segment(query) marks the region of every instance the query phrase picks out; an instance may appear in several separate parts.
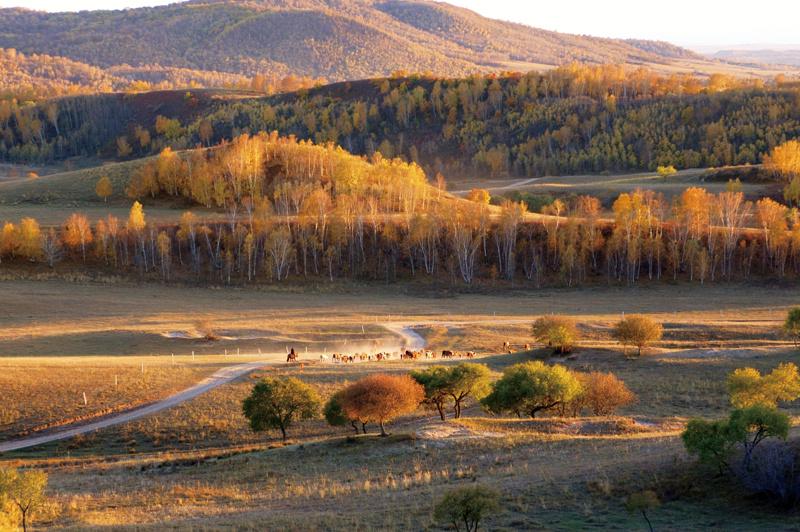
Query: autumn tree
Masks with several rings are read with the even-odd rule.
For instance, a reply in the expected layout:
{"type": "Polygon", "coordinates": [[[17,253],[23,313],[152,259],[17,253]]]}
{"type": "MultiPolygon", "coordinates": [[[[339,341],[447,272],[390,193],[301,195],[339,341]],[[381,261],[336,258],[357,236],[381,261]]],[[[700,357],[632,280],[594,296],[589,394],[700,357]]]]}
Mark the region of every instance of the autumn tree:
{"type": "Polygon", "coordinates": [[[332,395],[326,403],[323,409],[323,416],[330,426],[343,426],[350,423],[356,434],[360,433],[357,423],[361,423],[361,430],[365,435],[367,432],[366,428],[367,422],[358,418],[354,418],[347,414],[345,410],[345,403],[347,400],[346,389],[337,392],[332,395]]]}
{"type": "Polygon", "coordinates": [[[638,351],[638,356],[641,356],[642,349],[648,345],[661,339],[663,332],[663,328],[661,324],[646,316],[634,315],[630,315],[625,317],[615,325],[612,331],[612,338],[621,343],[626,351],[628,344],[637,347],[638,351]]]}
{"type": "Polygon", "coordinates": [[[468,192],[466,199],[473,202],[481,204],[490,204],[491,196],[488,190],[479,188],[473,188],[468,192]]]}
{"type": "Polygon", "coordinates": [[[0,230],[0,263],[3,257],[13,257],[18,250],[19,244],[19,236],[17,227],[12,222],[5,222],[0,230]]]}
{"type": "Polygon", "coordinates": [[[492,391],[482,400],[482,404],[491,412],[497,414],[511,412],[520,417],[524,414],[534,418],[538,412],[548,410],[570,402],[579,396],[582,391],[582,386],[575,374],[562,365],[548,365],[540,361],[532,361],[511,366],[504,371],[502,377],[492,385],[492,391]]]}
{"type": "Polygon", "coordinates": [[[7,467],[0,467],[0,504],[6,498],[19,512],[23,531],[27,531],[29,525],[35,513],[45,507],[47,503],[45,492],[48,481],[48,476],[44,471],[34,470],[20,471],[7,467]]]}
{"type": "Polygon", "coordinates": [[[744,408],[760,404],[775,408],[779,403],[793,401],[800,397],[800,373],[797,366],[792,363],[782,363],[767,374],[763,375],[756,369],[748,367],[735,369],[728,377],[727,386],[731,404],[737,408],[744,408]]]}
{"type": "Polygon", "coordinates": [[[320,399],[315,389],[297,378],[264,378],[254,386],[249,396],[242,402],[243,415],[248,419],[250,427],[254,432],[260,432],[269,429],[280,429],[283,441],[287,439],[287,430],[295,421],[313,419],[317,415],[320,404],[320,399]]]}
{"type": "Polygon", "coordinates": [[[41,230],[37,221],[31,217],[21,218],[18,231],[18,238],[17,251],[21,256],[26,258],[32,262],[34,262],[42,257],[41,240],[41,230]]]}
{"type": "Polygon", "coordinates": [[[379,423],[381,431],[381,436],[387,436],[384,425],[399,416],[413,412],[425,398],[424,388],[408,375],[399,376],[380,374],[366,377],[352,384],[345,389],[343,400],[343,410],[349,418],[379,423]]]}
{"type": "Polygon", "coordinates": [[[108,199],[113,193],[113,187],[111,181],[108,176],[102,176],[97,182],[95,188],[96,195],[100,198],[106,203],[108,199]]]}
{"type": "Polygon", "coordinates": [[[63,225],[62,234],[62,240],[69,248],[80,248],[82,259],[85,263],[86,257],[86,248],[93,240],[93,236],[91,227],[86,216],[78,213],[72,213],[63,225]]]}
{"type": "Polygon", "coordinates": [[[657,172],[660,177],[665,180],[677,173],[677,171],[674,166],[671,165],[667,166],[657,166],[657,172]]]}
{"type": "Polygon", "coordinates": [[[763,165],[766,169],[783,178],[788,182],[800,176],[800,141],[796,140],[790,140],[780,145],[776,146],[771,150],[770,154],[764,157],[763,165]]]}
{"type": "Polygon", "coordinates": [[[607,416],[612,414],[617,410],[630,404],[636,400],[636,395],[628,388],[624,382],[612,373],[593,372],[586,374],[578,374],[582,385],[582,392],[579,398],[580,403],[588,409],[594,416],[607,416]]]}
{"type": "Polygon", "coordinates": [[[556,354],[566,354],[572,351],[573,347],[579,338],[579,333],[577,328],[573,319],[563,316],[544,316],[537,319],[532,326],[532,332],[535,339],[553,349],[556,354]]]}

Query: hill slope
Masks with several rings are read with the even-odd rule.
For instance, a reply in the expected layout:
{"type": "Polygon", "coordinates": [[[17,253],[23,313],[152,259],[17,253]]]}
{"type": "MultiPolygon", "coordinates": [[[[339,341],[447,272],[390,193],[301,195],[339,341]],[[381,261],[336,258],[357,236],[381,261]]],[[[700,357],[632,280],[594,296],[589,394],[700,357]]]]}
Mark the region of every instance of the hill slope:
{"type": "Polygon", "coordinates": [[[524,70],[576,61],[594,63],[655,64],[665,66],[677,60],[704,61],[697,54],[665,43],[606,39],[557,33],[485,18],[468,10],[425,0],[266,0],[255,2],[232,0],[198,0],[153,8],[73,13],[46,13],[20,9],[0,9],[0,47],[14,48],[22,52],[60,56],[101,68],[150,65],[251,75],[267,72],[274,75],[295,74],[341,80],[384,75],[399,69],[455,76],[477,71],[508,69],[524,70]]]}

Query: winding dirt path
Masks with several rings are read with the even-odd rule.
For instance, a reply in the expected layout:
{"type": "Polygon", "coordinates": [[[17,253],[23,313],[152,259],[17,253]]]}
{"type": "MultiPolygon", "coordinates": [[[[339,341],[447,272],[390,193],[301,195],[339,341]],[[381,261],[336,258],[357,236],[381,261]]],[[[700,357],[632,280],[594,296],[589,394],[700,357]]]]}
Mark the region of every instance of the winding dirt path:
{"type": "MultiPolygon", "coordinates": [[[[54,432],[1,442],[0,443],[0,453],[19,450],[71,438],[83,434],[132,421],[178,405],[224,384],[228,383],[262,367],[283,362],[285,354],[278,353],[269,355],[259,360],[223,368],[191,387],[158,401],[90,422],[77,424],[54,432]]],[[[401,337],[406,349],[422,349],[426,341],[407,324],[387,323],[382,325],[389,331],[401,337]]]]}

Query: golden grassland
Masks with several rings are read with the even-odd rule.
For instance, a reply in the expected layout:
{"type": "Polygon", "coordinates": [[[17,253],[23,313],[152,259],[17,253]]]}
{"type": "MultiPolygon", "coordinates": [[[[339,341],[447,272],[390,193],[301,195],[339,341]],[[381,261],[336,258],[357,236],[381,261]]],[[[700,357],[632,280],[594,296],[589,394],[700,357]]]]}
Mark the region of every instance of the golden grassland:
{"type": "MultiPolygon", "coordinates": [[[[456,196],[465,196],[471,188],[486,188],[492,195],[501,195],[516,191],[560,197],[572,195],[588,195],[596,197],[608,205],[621,194],[633,192],[638,189],[650,190],[664,195],[667,200],[679,195],[688,187],[700,187],[713,194],[725,191],[727,183],[723,181],[707,181],[703,179],[707,169],[687,169],[678,171],[674,176],[664,179],[655,172],[636,172],[620,174],[596,175],[548,176],[538,178],[514,179],[463,178],[450,180],[449,188],[456,196]]],[[[781,186],[776,183],[754,183],[746,182],[740,185],[748,200],[755,200],[768,196],[780,195],[782,191],[781,186]]]]}
{"type": "MultiPolygon", "coordinates": [[[[251,434],[241,413],[241,403],[257,377],[292,374],[314,385],[324,398],[346,383],[372,372],[405,372],[433,361],[332,365],[312,361],[302,366],[273,365],[156,415],[78,438],[6,455],[3,463],[47,469],[55,510],[40,516],[41,525],[80,529],[110,527],[213,529],[217,528],[310,530],[430,527],[434,501],[453,486],[476,482],[496,487],[502,492],[503,511],[488,522],[491,527],[512,529],[641,528],[644,521],[624,510],[626,494],[645,487],[658,490],[664,504],[650,515],[657,529],[720,528],[724,529],[787,528],[787,515],[746,502],[715,482],[699,482],[677,436],[690,416],[719,417],[728,409],[723,378],[735,368],[749,365],[765,371],[783,361],[797,361],[797,352],[775,332],[789,306],[796,303],[793,292],[779,288],[733,285],[608,288],[434,297],[406,294],[376,286],[320,292],[209,290],[172,287],[13,282],[0,284],[0,295],[12,311],[0,316],[0,354],[16,356],[0,358],[2,385],[19,381],[6,405],[21,406],[29,388],[26,420],[68,419],[82,413],[79,387],[102,381],[105,401],[116,405],[164,394],[219,367],[248,358],[218,352],[281,346],[287,341],[318,348],[323,342],[343,350],[391,340],[381,322],[418,324],[417,330],[433,349],[473,350],[496,373],[512,363],[549,356],[541,349],[523,352],[533,318],[551,312],[576,315],[585,341],[571,357],[552,359],[580,371],[614,371],[639,397],[615,418],[519,419],[489,417],[474,405],[462,420],[441,423],[433,413],[422,410],[391,425],[392,438],[350,437],[349,429],[328,427],[321,419],[290,428],[290,445],[281,445],[277,433],[251,434]],[[645,312],[664,322],[665,338],[640,358],[627,357],[608,340],[608,330],[621,313],[645,312]],[[192,332],[199,319],[211,321],[228,338],[208,345],[196,338],[170,338],[165,332],[192,332]],[[152,362],[149,386],[136,387],[141,360],[152,362]],[[112,389],[114,372],[126,375],[131,384],[115,394],[112,389]],[[514,354],[500,353],[504,341],[512,342],[514,354]],[[56,357],[59,344],[72,356],[56,357]],[[179,363],[173,366],[168,352],[175,350],[179,363]],[[198,350],[194,365],[186,354],[198,350]]],[[[800,409],[793,405],[788,412],[798,417],[800,409]]]]}

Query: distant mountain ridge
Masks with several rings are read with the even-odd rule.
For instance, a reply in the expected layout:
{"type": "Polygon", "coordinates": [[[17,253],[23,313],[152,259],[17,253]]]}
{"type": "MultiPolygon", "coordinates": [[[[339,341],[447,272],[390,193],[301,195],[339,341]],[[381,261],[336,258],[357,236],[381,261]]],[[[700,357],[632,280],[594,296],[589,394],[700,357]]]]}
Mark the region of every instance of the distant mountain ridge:
{"type": "Polygon", "coordinates": [[[0,9],[0,47],[16,49],[24,53],[58,56],[104,69],[153,65],[251,76],[262,73],[324,77],[332,81],[382,76],[397,70],[452,76],[499,70],[528,70],[573,62],[642,65],[664,65],[680,59],[704,61],[701,55],[668,43],[642,40],[621,40],[564,34],[486,18],[466,9],[427,0],[194,0],[184,3],[149,8],[71,13],[47,13],[21,9],[0,9]]]}

